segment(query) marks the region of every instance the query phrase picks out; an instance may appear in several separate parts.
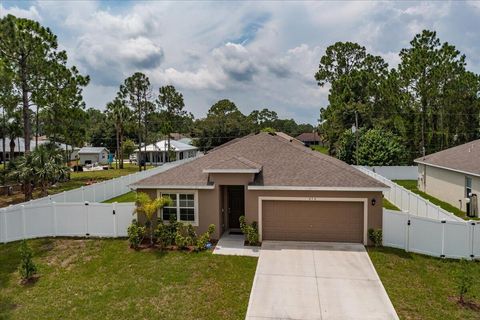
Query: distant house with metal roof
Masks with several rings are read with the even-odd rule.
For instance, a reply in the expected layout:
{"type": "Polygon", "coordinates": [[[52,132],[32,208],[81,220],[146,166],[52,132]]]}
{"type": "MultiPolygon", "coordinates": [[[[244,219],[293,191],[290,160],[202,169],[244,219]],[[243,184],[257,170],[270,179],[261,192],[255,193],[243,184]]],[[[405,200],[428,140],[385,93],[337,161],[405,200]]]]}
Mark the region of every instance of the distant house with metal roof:
{"type": "MultiPolygon", "coordinates": [[[[146,148],[142,146],[141,150],[135,150],[137,155],[137,159],[142,162],[144,161],[148,164],[161,164],[167,162],[168,158],[168,140],[162,140],[153,144],[147,145],[146,148]]],[[[197,156],[198,148],[189,144],[174,140],[170,140],[170,161],[175,160],[180,160],[190,158],[197,156]]]]}
{"type": "Polygon", "coordinates": [[[78,151],[79,163],[81,165],[92,164],[97,163],[102,164],[106,164],[108,163],[108,159],[109,151],[107,148],[103,147],[83,147],[78,151]]]}

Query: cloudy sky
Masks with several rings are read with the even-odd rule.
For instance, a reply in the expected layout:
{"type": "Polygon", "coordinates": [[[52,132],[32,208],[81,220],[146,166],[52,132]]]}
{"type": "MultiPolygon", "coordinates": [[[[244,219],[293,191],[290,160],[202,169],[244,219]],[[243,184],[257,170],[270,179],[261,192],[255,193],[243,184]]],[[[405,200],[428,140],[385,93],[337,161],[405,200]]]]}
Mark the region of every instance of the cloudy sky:
{"type": "Polygon", "coordinates": [[[313,76],[326,47],[337,41],[353,41],[363,45],[372,53],[380,55],[394,68],[398,62],[398,51],[408,45],[413,36],[425,28],[436,30],[441,40],[452,43],[467,56],[468,68],[480,74],[480,2],[354,2],[192,2],[169,3],[165,2],[62,1],[0,1],[0,16],[12,14],[37,20],[58,35],[60,47],[68,51],[69,61],[91,77],[91,82],[84,94],[87,106],[101,109],[114,97],[120,83],[135,71],[147,73],[156,91],[160,85],[173,84],[184,94],[187,108],[197,117],[203,117],[210,106],[219,99],[227,98],[233,100],[244,113],[260,108],[267,107],[277,111],[280,116],[314,124],[318,118],[319,108],[327,104],[328,89],[317,86],[313,76]]]}

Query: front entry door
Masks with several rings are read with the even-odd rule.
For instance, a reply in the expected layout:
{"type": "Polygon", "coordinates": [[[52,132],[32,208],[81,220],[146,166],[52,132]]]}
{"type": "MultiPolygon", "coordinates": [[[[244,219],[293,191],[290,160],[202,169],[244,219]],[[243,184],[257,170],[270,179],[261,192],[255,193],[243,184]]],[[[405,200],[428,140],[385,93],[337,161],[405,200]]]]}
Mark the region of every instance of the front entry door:
{"type": "Polygon", "coordinates": [[[245,204],[244,203],[244,186],[229,186],[227,190],[228,198],[228,220],[230,229],[236,229],[240,228],[239,220],[240,216],[244,215],[245,204]]]}

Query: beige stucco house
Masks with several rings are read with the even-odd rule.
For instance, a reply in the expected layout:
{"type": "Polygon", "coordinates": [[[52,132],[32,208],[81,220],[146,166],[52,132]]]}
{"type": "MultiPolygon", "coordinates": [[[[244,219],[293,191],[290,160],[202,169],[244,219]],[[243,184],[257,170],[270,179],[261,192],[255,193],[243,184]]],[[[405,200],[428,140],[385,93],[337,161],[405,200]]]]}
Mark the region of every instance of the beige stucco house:
{"type": "Polygon", "coordinates": [[[451,204],[468,213],[474,214],[478,212],[478,197],[480,194],[480,139],[419,158],[414,161],[418,164],[418,189],[451,204]]]}
{"type": "Polygon", "coordinates": [[[339,160],[309,149],[279,135],[266,133],[259,133],[232,141],[211,151],[204,156],[135,183],[131,187],[140,192],[146,192],[152,197],[168,196],[174,200],[174,204],[157,213],[165,221],[172,215],[180,221],[188,222],[194,225],[198,232],[204,232],[211,223],[217,226],[214,237],[218,239],[224,232],[239,232],[239,217],[244,215],[249,222],[258,221],[260,239],[271,240],[332,241],[360,243],[367,244],[367,229],[372,228],[382,228],[382,192],[388,187],[339,160]]]}

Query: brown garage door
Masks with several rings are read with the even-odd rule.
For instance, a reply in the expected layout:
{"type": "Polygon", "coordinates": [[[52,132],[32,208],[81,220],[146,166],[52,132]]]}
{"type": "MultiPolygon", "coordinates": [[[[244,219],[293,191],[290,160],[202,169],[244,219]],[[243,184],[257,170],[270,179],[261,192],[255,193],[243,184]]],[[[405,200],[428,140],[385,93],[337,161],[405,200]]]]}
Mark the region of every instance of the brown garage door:
{"type": "Polygon", "coordinates": [[[263,201],[262,220],[262,239],[267,240],[315,241],[332,242],[340,242],[363,243],[363,202],[307,201],[263,201]]]}

